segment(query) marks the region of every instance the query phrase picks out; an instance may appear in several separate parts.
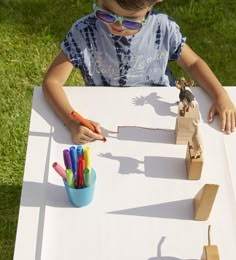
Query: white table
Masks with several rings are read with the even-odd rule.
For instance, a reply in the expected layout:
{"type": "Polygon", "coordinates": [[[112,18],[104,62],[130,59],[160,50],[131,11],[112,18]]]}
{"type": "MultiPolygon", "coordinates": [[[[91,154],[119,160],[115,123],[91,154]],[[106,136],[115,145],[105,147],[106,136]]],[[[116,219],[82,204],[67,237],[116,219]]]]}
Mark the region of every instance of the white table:
{"type": "MultiPolygon", "coordinates": [[[[227,136],[218,131],[219,125],[218,120],[209,126],[207,122],[207,116],[211,101],[200,88],[192,88],[200,107],[201,117],[201,127],[204,145],[204,165],[201,179],[197,181],[187,181],[186,176],[185,161],[186,145],[176,145],[174,132],[177,108],[178,90],[174,88],[143,87],[131,88],[92,88],[66,87],[65,90],[75,109],[85,117],[98,122],[106,129],[116,131],[118,126],[128,126],[119,128],[119,134],[108,134],[107,143],[99,141],[88,144],[91,148],[94,167],[97,173],[94,201],[84,208],[73,208],[69,202],[61,179],[50,166],[56,161],[63,165],[62,151],[72,145],[69,132],[52,111],[45,101],[40,87],[36,87],[34,93],[23,184],[14,256],[14,260],[30,259],[55,260],[79,259],[84,260],[157,260],[161,259],[194,260],[200,259],[203,247],[207,242],[207,230],[209,223],[212,227],[211,233],[212,243],[218,246],[222,260],[236,259],[236,215],[235,198],[236,185],[235,148],[236,134],[227,136]],[[219,184],[220,186],[209,220],[201,222],[193,220],[193,198],[205,183],[219,184]],[[155,130],[147,128],[159,128],[165,130],[155,130]]],[[[236,88],[231,87],[226,89],[236,103],[236,88]]]]}

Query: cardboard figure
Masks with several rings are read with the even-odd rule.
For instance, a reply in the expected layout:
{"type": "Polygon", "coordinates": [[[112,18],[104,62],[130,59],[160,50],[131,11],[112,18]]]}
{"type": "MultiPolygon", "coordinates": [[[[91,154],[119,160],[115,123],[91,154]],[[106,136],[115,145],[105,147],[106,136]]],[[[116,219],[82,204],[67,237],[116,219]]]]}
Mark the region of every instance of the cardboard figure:
{"type": "Polygon", "coordinates": [[[200,118],[200,114],[199,112],[198,105],[196,102],[194,108],[190,108],[189,111],[190,112],[184,112],[184,116],[181,116],[182,111],[183,111],[180,106],[181,106],[181,103],[179,103],[178,116],[177,114],[175,130],[176,136],[176,144],[188,144],[189,141],[192,141],[192,138],[196,130],[196,127],[193,122],[199,122],[200,118]]]}
{"type": "Polygon", "coordinates": [[[186,89],[187,86],[191,86],[193,85],[193,81],[187,81],[183,78],[180,79],[180,80],[176,82],[176,87],[181,90],[179,96],[180,100],[178,103],[178,114],[177,114],[175,131],[176,133],[176,144],[187,144],[191,140],[195,130],[195,127],[193,123],[193,120],[199,120],[200,116],[198,104],[195,99],[191,91],[186,89]]]}
{"type": "Polygon", "coordinates": [[[194,100],[195,98],[192,92],[188,89],[185,88],[188,87],[192,87],[194,83],[192,80],[186,81],[184,77],[180,78],[182,79],[176,81],[176,87],[180,90],[179,97],[179,104],[180,102],[183,106],[181,107],[183,107],[181,111],[181,116],[184,116],[185,114],[185,112],[189,112],[189,107],[194,107],[194,100]]]}
{"type": "Polygon", "coordinates": [[[194,218],[195,220],[204,221],[208,219],[214,203],[215,199],[219,186],[220,185],[212,184],[205,184],[202,189],[198,192],[194,199],[194,218]]]}
{"type": "Polygon", "coordinates": [[[203,147],[202,140],[199,127],[199,120],[193,120],[193,122],[192,122],[195,127],[194,132],[192,136],[192,139],[188,143],[186,154],[186,160],[185,158],[187,173],[189,181],[190,180],[198,180],[201,178],[201,174],[203,165],[203,147]]]}
{"type": "Polygon", "coordinates": [[[193,122],[192,122],[195,127],[191,142],[191,144],[190,148],[193,149],[193,155],[194,159],[200,158],[202,153],[203,148],[203,144],[200,132],[199,121],[200,120],[193,120],[193,122]]]}
{"type": "Polygon", "coordinates": [[[206,247],[205,245],[203,249],[203,253],[201,259],[202,260],[220,260],[218,249],[216,245],[211,245],[210,231],[211,227],[209,224],[208,229],[208,244],[206,247]]]}

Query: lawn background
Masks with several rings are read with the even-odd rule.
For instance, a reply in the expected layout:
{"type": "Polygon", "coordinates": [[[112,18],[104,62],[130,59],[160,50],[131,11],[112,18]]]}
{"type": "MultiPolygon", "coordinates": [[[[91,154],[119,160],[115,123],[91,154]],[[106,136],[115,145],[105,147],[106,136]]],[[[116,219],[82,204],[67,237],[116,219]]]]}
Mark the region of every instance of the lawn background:
{"type": "MultiPolygon", "coordinates": [[[[74,21],[79,17],[91,12],[91,1],[77,0],[58,0],[54,1],[44,0],[0,0],[0,135],[0,154],[1,158],[0,177],[0,260],[7,260],[13,258],[14,247],[24,165],[25,159],[33,89],[37,85],[41,85],[43,76],[48,66],[59,50],[58,46],[74,21]]],[[[189,45],[208,63],[223,85],[236,85],[236,53],[235,49],[236,37],[236,23],[235,19],[236,9],[235,0],[166,0],[158,5],[158,9],[162,10],[174,18],[181,27],[189,45]]],[[[66,85],[84,85],[79,72],[73,72],[66,85]]],[[[170,64],[177,78],[185,75],[181,69],[177,68],[175,64],[170,64]]]]}

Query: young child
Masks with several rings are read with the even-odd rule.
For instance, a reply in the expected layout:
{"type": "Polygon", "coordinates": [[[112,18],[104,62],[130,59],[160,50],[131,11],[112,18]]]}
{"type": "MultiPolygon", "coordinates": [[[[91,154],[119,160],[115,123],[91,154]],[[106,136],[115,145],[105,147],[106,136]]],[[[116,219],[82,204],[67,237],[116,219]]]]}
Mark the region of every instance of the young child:
{"type": "MultiPolygon", "coordinates": [[[[43,91],[50,104],[72,133],[72,140],[76,143],[84,144],[96,139],[102,139],[102,135],[96,134],[72,119],[70,114],[74,110],[68,100],[63,90],[64,85],[74,67],[80,69],[86,85],[91,86],[171,86],[175,85],[175,81],[167,66],[169,60],[176,60],[179,65],[190,74],[191,78],[195,80],[212,98],[213,104],[209,112],[209,122],[213,121],[214,115],[218,113],[220,118],[220,128],[228,134],[235,130],[236,120],[236,109],[226,92],[206,63],[185,43],[186,39],[182,35],[178,25],[168,16],[152,9],[154,5],[163,0],[100,0],[93,3],[93,13],[80,19],[74,24],[61,45],[61,51],[52,64],[46,74],[43,83],[43,91]]],[[[98,132],[101,132],[99,124],[92,121],[98,132]]]]}

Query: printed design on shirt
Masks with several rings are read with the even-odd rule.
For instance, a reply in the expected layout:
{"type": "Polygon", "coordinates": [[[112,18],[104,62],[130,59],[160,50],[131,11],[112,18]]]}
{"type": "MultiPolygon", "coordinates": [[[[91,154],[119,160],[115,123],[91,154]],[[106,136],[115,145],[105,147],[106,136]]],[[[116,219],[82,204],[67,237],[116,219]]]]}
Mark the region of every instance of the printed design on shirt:
{"type": "Polygon", "coordinates": [[[130,47],[133,37],[129,38],[117,36],[113,36],[112,39],[114,40],[114,44],[119,64],[118,63],[119,69],[119,85],[121,86],[125,86],[127,82],[127,77],[128,71],[131,67],[130,64],[131,56],[131,52],[130,47]]]}
{"type": "Polygon", "coordinates": [[[166,85],[163,83],[162,84],[163,80],[161,77],[157,83],[155,80],[151,79],[149,75],[146,76],[146,81],[147,81],[149,86],[162,86],[166,85]]]}
{"type": "Polygon", "coordinates": [[[96,20],[90,17],[86,20],[85,19],[85,21],[87,25],[83,30],[80,30],[81,34],[82,35],[83,35],[86,42],[88,48],[91,49],[95,48],[95,50],[98,50],[97,43],[96,44],[96,39],[95,35],[94,30],[96,30],[96,20]],[[87,20],[91,20],[91,22],[87,21],[87,20]]]}
{"type": "Polygon", "coordinates": [[[127,37],[117,36],[110,34],[105,24],[96,19],[93,14],[78,21],[72,28],[66,39],[62,45],[62,47],[74,65],[81,70],[86,85],[121,86],[134,86],[147,85],[151,86],[162,85],[169,85],[173,77],[167,70],[168,60],[178,58],[180,54],[182,45],[185,40],[182,35],[177,24],[165,14],[157,13],[150,16],[150,24],[154,26],[138,34],[131,37],[127,37]]]}
{"type": "Polygon", "coordinates": [[[161,76],[163,73],[163,66],[160,64],[164,64],[164,62],[168,56],[168,53],[165,51],[156,51],[152,53],[152,57],[150,53],[145,54],[140,54],[135,57],[134,55],[133,60],[134,61],[132,67],[129,71],[129,77],[135,78],[135,84],[132,85],[147,85],[151,86],[164,85],[163,80],[161,76]]]}
{"type": "Polygon", "coordinates": [[[150,55],[140,54],[135,55],[131,53],[129,56],[124,58],[128,63],[127,67],[129,67],[128,71],[124,70],[127,68],[123,64],[121,59],[121,66],[118,60],[113,57],[110,53],[106,52],[99,51],[95,53],[96,58],[96,62],[91,69],[90,75],[95,78],[97,74],[101,73],[108,79],[110,79],[105,82],[113,82],[113,84],[109,84],[104,86],[113,85],[124,86],[145,85],[150,85],[155,86],[160,84],[158,75],[161,75],[162,73],[159,63],[163,63],[163,60],[167,59],[168,53],[164,51],[162,52],[157,52],[150,57],[150,55]],[[120,84],[120,80],[121,70],[127,73],[123,76],[127,79],[123,85],[120,84]]]}
{"type": "MultiPolygon", "coordinates": [[[[95,63],[95,67],[99,65],[99,60],[97,60],[98,46],[97,47],[98,40],[95,33],[97,30],[96,24],[97,20],[95,17],[89,17],[83,22],[86,26],[82,29],[80,29],[80,33],[84,40],[86,44],[86,47],[87,51],[91,56],[95,63]]],[[[106,86],[112,85],[110,83],[110,80],[106,77],[105,77],[101,71],[97,70],[96,72],[100,75],[102,83],[101,84],[101,85],[106,86]]],[[[93,67],[90,66],[88,73],[85,74],[85,77],[87,82],[91,82],[91,80],[94,74],[94,70],[93,67]]],[[[90,57],[89,60],[91,60],[90,57]]]]}
{"type": "Polygon", "coordinates": [[[159,24],[156,32],[156,41],[155,42],[158,50],[160,47],[162,35],[161,32],[161,27],[159,24]]]}
{"type": "Polygon", "coordinates": [[[89,70],[85,62],[84,61],[84,54],[83,52],[77,44],[74,38],[73,37],[72,32],[69,32],[65,40],[64,41],[65,50],[69,53],[69,58],[74,65],[75,67],[79,68],[82,72],[83,77],[87,84],[92,85],[96,85],[91,77],[89,77],[89,70]]]}
{"type": "Polygon", "coordinates": [[[174,27],[174,29],[172,33],[172,45],[175,47],[173,48],[172,49],[172,53],[171,51],[169,59],[170,61],[177,60],[180,56],[182,47],[186,40],[186,38],[182,36],[179,26],[175,23],[174,19],[169,16],[168,15],[168,20],[171,25],[172,23],[172,27],[174,27]]]}

